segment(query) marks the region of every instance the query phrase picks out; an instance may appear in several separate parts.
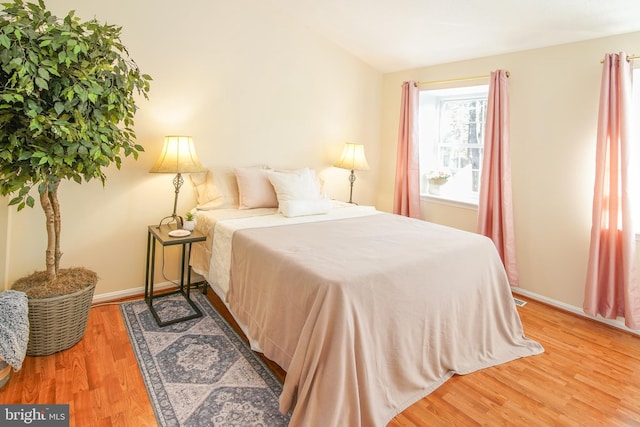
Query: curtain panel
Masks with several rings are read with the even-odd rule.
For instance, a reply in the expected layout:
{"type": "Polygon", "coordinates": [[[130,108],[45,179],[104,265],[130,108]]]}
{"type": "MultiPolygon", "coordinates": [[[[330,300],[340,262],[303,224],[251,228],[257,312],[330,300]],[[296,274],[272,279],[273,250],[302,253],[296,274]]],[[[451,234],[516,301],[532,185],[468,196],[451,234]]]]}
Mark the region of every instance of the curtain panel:
{"type": "Polygon", "coordinates": [[[510,162],[509,115],[509,97],[508,74],[506,70],[498,70],[491,73],[490,78],[485,129],[484,150],[484,155],[479,197],[477,231],[482,234],[492,239],[504,264],[508,279],[511,286],[519,286],[516,262],[513,213],[511,166],[510,162]]]}
{"type": "Polygon", "coordinates": [[[403,82],[398,138],[394,194],[393,213],[415,218],[421,218],[420,205],[420,182],[419,159],[418,120],[418,89],[415,81],[403,82]]]}
{"type": "Polygon", "coordinates": [[[607,54],[603,62],[596,146],[596,163],[592,218],[592,224],[586,287],[583,309],[587,314],[612,319],[623,317],[627,326],[633,329],[640,329],[640,291],[638,287],[636,263],[636,247],[631,200],[633,182],[631,176],[631,164],[634,138],[632,120],[638,120],[632,116],[632,69],[625,53],[607,54]]]}

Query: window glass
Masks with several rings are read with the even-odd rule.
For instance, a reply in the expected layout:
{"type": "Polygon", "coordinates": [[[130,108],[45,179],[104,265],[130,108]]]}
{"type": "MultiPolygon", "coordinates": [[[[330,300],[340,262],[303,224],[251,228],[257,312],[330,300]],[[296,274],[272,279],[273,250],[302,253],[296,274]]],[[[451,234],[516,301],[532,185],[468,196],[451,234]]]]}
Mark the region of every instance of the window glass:
{"type": "Polygon", "coordinates": [[[432,90],[424,90],[420,92],[419,122],[421,193],[457,201],[477,204],[481,173],[488,89],[487,85],[460,88],[432,90]]]}

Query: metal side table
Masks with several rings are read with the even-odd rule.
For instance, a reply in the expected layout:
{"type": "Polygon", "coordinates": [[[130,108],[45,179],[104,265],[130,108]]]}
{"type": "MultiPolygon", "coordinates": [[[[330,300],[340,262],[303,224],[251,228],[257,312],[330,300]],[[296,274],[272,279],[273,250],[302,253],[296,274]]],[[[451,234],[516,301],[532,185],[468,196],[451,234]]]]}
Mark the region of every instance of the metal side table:
{"type": "Polygon", "coordinates": [[[153,316],[160,327],[200,317],[202,316],[202,312],[190,298],[191,276],[191,267],[189,264],[192,244],[196,242],[201,242],[206,240],[206,236],[196,231],[192,231],[188,236],[180,237],[175,237],[169,236],[169,232],[175,230],[175,227],[165,224],[160,226],[156,225],[148,225],[147,248],[145,290],[144,298],[153,316]],[[182,245],[182,252],[180,274],[180,284],[178,289],[171,292],[154,295],[155,250],[158,243],[163,247],[177,245],[182,245]],[[153,305],[154,299],[174,294],[181,294],[193,309],[194,313],[186,316],[164,321],[161,320],[153,305]],[[187,278],[185,284],[185,269],[187,278]]]}

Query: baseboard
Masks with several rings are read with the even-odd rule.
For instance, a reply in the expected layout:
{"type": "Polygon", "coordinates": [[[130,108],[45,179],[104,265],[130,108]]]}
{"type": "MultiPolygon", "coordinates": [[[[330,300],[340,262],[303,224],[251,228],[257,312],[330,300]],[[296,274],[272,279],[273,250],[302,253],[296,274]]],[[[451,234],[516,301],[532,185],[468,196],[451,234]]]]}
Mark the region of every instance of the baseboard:
{"type": "MultiPolygon", "coordinates": [[[[140,286],[142,287],[131,288],[120,291],[111,292],[95,295],[92,300],[92,304],[100,304],[117,300],[138,296],[144,296],[144,286],[140,286]]],[[[154,286],[154,291],[161,291],[177,286],[171,282],[155,283],[154,286]]]]}
{"type": "Polygon", "coordinates": [[[512,292],[555,307],[589,319],[612,326],[630,333],[640,336],[640,330],[634,330],[629,328],[625,325],[623,320],[615,319],[617,320],[605,319],[601,317],[596,317],[586,314],[582,309],[535,293],[518,287],[511,287],[512,292]]]}

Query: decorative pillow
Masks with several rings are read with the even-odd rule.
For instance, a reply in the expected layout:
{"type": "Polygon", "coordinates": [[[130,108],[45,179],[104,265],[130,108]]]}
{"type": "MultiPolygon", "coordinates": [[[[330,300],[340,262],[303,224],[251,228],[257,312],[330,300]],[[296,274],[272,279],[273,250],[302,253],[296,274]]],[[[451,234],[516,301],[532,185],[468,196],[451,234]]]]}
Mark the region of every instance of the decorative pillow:
{"type": "Polygon", "coordinates": [[[267,175],[267,170],[262,168],[236,168],[235,171],[237,181],[239,196],[239,209],[268,208],[278,206],[278,200],[274,188],[270,182],[267,175]]]}
{"type": "Polygon", "coordinates": [[[269,171],[268,178],[275,190],[277,196],[277,200],[280,205],[283,201],[295,200],[315,200],[320,199],[320,192],[315,175],[310,169],[306,168],[291,172],[269,171]]]}
{"type": "Polygon", "coordinates": [[[208,171],[201,173],[193,173],[189,175],[192,183],[198,208],[208,203],[214,202],[215,203],[222,202],[222,195],[216,187],[213,181],[213,175],[208,171]]]}
{"type": "Polygon", "coordinates": [[[190,178],[193,185],[197,203],[197,210],[210,210],[224,208],[237,207],[238,203],[238,190],[235,175],[232,169],[228,168],[226,169],[216,169],[210,170],[205,173],[194,173],[190,174],[190,178]]]}
{"type": "Polygon", "coordinates": [[[282,214],[287,217],[293,217],[310,215],[327,214],[332,208],[333,204],[331,200],[327,199],[318,199],[314,200],[288,200],[284,201],[279,204],[279,209],[282,214]]]}
{"type": "Polygon", "coordinates": [[[234,169],[230,167],[226,168],[216,168],[212,169],[213,177],[214,182],[217,188],[223,196],[225,202],[219,207],[231,208],[229,207],[237,208],[239,204],[239,191],[234,171],[234,169]]]}

